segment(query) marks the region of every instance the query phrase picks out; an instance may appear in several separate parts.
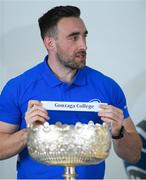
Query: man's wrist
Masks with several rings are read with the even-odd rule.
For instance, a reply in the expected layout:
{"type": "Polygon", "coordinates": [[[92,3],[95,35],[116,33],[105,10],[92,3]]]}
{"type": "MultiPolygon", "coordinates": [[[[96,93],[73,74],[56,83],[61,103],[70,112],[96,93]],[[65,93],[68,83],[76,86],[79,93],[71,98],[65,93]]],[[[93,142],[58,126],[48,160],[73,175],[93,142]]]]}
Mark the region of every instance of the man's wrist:
{"type": "Polygon", "coordinates": [[[112,135],[112,139],[120,139],[124,137],[124,135],[125,129],[123,125],[122,125],[118,135],[112,135]]]}

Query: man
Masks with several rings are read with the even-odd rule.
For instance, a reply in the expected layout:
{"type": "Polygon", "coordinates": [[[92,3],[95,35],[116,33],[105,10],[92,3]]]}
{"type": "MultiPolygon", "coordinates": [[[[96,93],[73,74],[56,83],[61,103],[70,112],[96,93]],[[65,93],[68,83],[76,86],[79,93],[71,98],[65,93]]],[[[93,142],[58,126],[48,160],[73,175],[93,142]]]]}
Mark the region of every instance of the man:
{"type": "MultiPolygon", "coordinates": [[[[5,159],[13,156],[19,153],[19,158],[17,164],[17,168],[18,172],[17,177],[20,179],[31,179],[35,178],[44,179],[58,179],[62,178],[64,168],[56,166],[48,166],[32,160],[27,151],[27,136],[26,125],[38,121],[43,122],[48,121],[53,124],[57,121],[61,121],[62,123],[73,124],[77,121],[87,124],[90,119],[96,123],[108,122],[112,122],[112,130],[111,130],[113,141],[115,151],[120,158],[130,162],[137,162],[140,158],[140,154],[142,146],[140,138],[136,131],[127,109],[125,97],[121,89],[115,81],[99,72],[86,66],[86,37],[88,32],[84,23],[80,16],[80,11],[77,7],[69,6],[60,6],[52,9],[42,16],[39,20],[39,24],[42,38],[48,53],[43,62],[19,76],[9,81],[4,88],[0,97],[0,152],[0,159],[5,159]],[[100,105],[101,110],[98,114],[91,112],[46,111],[42,106],[41,101],[52,101],[75,102],[88,102],[95,101],[107,103],[107,105],[100,105]]],[[[97,165],[85,166],[77,166],[77,178],[82,179],[101,179],[104,177],[105,163],[103,162],[97,165]]]]}

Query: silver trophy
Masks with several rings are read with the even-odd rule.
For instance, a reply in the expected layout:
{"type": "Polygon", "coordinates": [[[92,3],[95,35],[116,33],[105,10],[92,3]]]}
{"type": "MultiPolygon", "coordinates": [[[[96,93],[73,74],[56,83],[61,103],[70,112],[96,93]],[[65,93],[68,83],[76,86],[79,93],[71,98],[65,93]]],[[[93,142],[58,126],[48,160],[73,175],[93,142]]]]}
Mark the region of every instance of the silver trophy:
{"type": "Polygon", "coordinates": [[[80,165],[84,165],[97,164],[104,160],[108,157],[111,145],[111,139],[109,130],[109,126],[105,123],[101,124],[96,123],[95,125],[91,120],[88,124],[83,124],[78,122],[74,125],[61,124],[61,122],[57,122],[56,124],[52,125],[47,122],[43,124],[37,123],[30,124],[28,127],[28,150],[31,157],[36,160],[46,164],[53,165],[60,165],[65,167],[65,171],[64,175],[65,179],[74,180],[76,176],[75,170],[75,166],[80,165]]]}

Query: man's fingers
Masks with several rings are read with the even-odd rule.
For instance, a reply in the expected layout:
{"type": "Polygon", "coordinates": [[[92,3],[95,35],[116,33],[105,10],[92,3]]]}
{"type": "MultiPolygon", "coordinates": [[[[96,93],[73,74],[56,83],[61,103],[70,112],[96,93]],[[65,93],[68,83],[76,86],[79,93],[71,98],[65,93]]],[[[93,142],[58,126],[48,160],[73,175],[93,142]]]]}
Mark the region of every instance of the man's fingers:
{"type": "Polygon", "coordinates": [[[98,113],[98,114],[101,118],[104,121],[109,123],[110,121],[112,124],[112,130],[114,127],[114,131],[117,131],[117,129],[120,129],[122,122],[123,124],[124,116],[123,111],[120,109],[111,105],[100,105],[101,110],[98,113]]]}
{"type": "Polygon", "coordinates": [[[101,108],[101,111],[108,111],[106,110],[111,111],[118,111],[116,112],[120,113],[124,112],[120,109],[111,105],[107,105],[101,104],[100,103],[99,108],[101,108]]]}
{"type": "Polygon", "coordinates": [[[40,101],[34,100],[30,100],[28,103],[28,110],[34,106],[34,105],[38,106],[42,106],[42,103],[40,101]]]}
{"type": "Polygon", "coordinates": [[[26,112],[26,121],[31,121],[31,119],[32,119],[36,116],[38,116],[44,118],[45,120],[49,120],[49,118],[48,114],[45,113],[45,112],[38,110],[31,112],[26,112]]]}
{"type": "Polygon", "coordinates": [[[48,112],[42,107],[42,103],[40,101],[34,100],[30,100],[28,103],[28,108],[26,113],[25,114],[25,119],[27,124],[30,124],[37,121],[44,122],[47,120],[49,120],[48,112]]]}
{"type": "Polygon", "coordinates": [[[37,122],[42,122],[43,123],[47,121],[42,117],[38,115],[36,115],[28,120],[30,121],[26,123],[29,124],[39,121],[37,122]]]}
{"type": "Polygon", "coordinates": [[[27,111],[28,113],[39,112],[43,112],[44,114],[48,114],[47,109],[46,111],[43,107],[34,105],[34,106],[27,111]]]}
{"type": "Polygon", "coordinates": [[[97,114],[102,117],[106,117],[117,121],[124,118],[124,117],[123,113],[119,113],[115,111],[109,111],[111,110],[107,111],[108,112],[104,111],[102,113],[102,111],[97,114]]]}
{"type": "Polygon", "coordinates": [[[99,111],[98,115],[102,117],[108,117],[114,120],[115,119],[116,120],[120,119],[124,119],[123,111],[120,109],[111,105],[100,105],[101,110],[99,111]]]}

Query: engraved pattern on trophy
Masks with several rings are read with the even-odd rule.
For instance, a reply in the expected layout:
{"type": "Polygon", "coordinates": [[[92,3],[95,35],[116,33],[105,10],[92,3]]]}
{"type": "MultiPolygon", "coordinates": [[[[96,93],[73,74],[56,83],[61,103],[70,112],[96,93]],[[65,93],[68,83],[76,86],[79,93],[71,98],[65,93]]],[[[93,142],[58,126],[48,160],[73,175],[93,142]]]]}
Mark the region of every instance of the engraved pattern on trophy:
{"type": "Polygon", "coordinates": [[[37,160],[43,163],[51,165],[60,165],[65,166],[65,170],[64,177],[67,179],[75,179],[76,174],[75,171],[75,166],[85,164],[87,165],[92,164],[96,164],[104,160],[108,157],[111,146],[111,139],[110,134],[109,127],[106,123],[100,124],[96,123],[95,125],[93,121],[89,121],[88,125],[78,122],[74,125],[69,125],[58,122],[52,125],[47,122],[43,123],[45,124],[39,123],[33,123],[28,126],[28,147],[29,153],[33,159],[37,160]]]}

